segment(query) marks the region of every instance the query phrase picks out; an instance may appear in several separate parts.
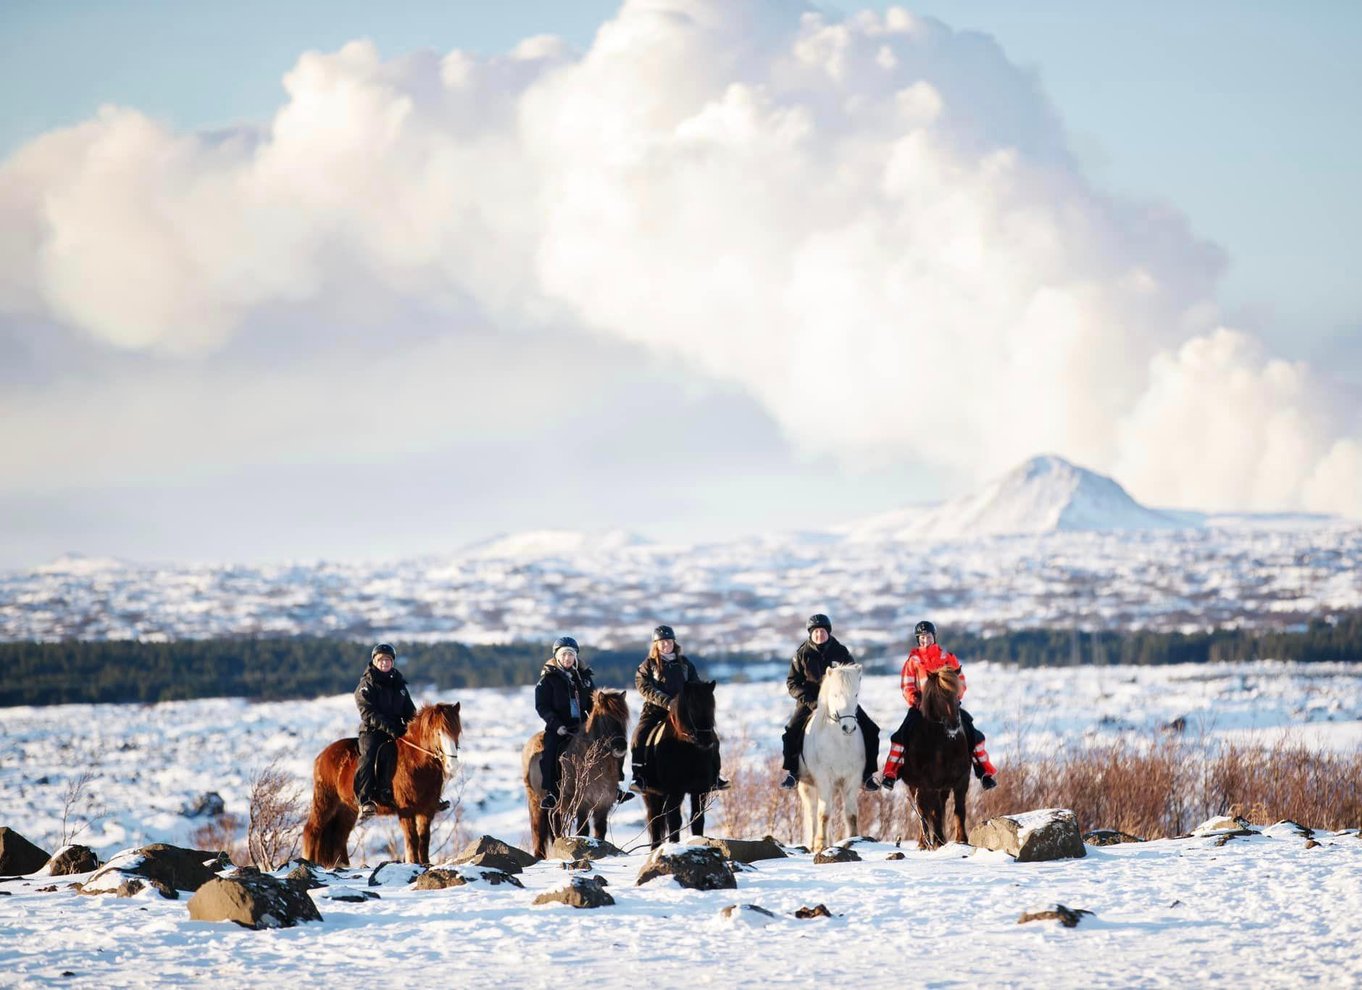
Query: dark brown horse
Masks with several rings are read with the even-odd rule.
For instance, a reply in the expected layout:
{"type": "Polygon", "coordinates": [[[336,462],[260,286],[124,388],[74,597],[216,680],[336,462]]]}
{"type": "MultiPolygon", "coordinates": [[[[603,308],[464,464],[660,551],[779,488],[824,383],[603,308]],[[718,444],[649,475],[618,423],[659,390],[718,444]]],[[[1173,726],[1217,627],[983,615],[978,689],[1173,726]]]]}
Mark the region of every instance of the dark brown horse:
{"type": "Polygon", "coordinates": [[[543,859],[548,845],[568,832],[575,819],[575,834],[586,835],[590,824],[597,839],[604,839],[609,812],[616,803],[621,769],[628,750],[627,732],[629,713],[624,690],[596,690],[593,695],[592,706],[582,731],[573,736],[560,756],[561,771],[558,807],[550,811],[539,807],[544,793],[541,771],[543,732],[536,733],[522,748],[522,767],[535,857],[543,859]]]}
{"type": "Polygon", "coordinates": [[[920,849],[936,849],[945,843],[945,806],[948,795],[953,795],[956,842],[966,842],[965,807],[971,762],[968,737],[960,718],[958,673],[950,668],[944,668],[925,677],[919,708],[923,717],[906,748],[900,776],[907,786],[921,823],[920,849]]]}
{"type": "MultiPolygon", "coordinates": [[[[403,832],[406,862],[429,863],[430,822],[437,812],[445,779],[452,778],[458,767],[458,744],[462,729],[459,703],[422,706],[397,742],[397,756],[392,789],[396,805],[378,805],[378,815],[397,815],[403,832]]],[[[314,785],[311,811],[303,833],[303,853],[306,858],[325,867],[348,866],[347,842],[359,814],[353,783],[358,756],[358,740],[353,737],[332,742],[314,760],[314,785]]]]}
{"type": "Polygon", "coordinates": [[[649,746],[645,761],[648,771],[648,787],[644,794],[651,845],[654,849],[664,841],[679,842],[682,825],[681,804],[686,794],[690,794],[692,835],[703,835],[707,798],[717,779],[719,736],[715,727],[715,682],[687,682],[671,701],[668,718],[654,734],[655,743],[639,742],[649,746]]]}

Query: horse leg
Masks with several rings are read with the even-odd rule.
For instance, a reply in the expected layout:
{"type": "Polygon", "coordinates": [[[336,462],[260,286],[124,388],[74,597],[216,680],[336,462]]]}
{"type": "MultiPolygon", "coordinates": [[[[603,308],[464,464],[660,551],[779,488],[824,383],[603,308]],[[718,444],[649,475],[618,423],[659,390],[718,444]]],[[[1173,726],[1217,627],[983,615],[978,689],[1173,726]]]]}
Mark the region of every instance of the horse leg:
{"type": "Polygon", "coordinates": [[[859,784],[854,776],[846,779],[843,784],[842,793],[843,812],[848,838],[859,835],[859,784]]]}
{"type": "Polygon", "coordinates": [[[651,848],[657,848],[663,841],[665,825],[665,797],[650,791],[645,791],[644,797],[651,848]]]}
{"type": "Polygon", "coordinates": [[[412,863],[419,863],[419,840],[416,823],[413,817],[408,816],[399,816],[399,823],[403,833],[405,850],[405,862],[412,863]]]}
{"type": "Polygon", "coordinates": [[[532,843],[532,852],[535,857],[542,860],[545,856],[546,844],[549,825],[548,820],[548,813],[540,807],[540,802],[533,790],[527,789],[527,804],[532,843]]]}
{"type": "Polygon", "coordinates": [[[691,808],[691,829],[692,835],[700,836],[704,834],[705,817],[707,797],[706,793],[694,792],[690,794],[691,808]]]}
{"type": "Polygon", "coordinates": [[[968,784],[968,777],[966,777],[965,782],[954,789],[954,810],[956,841],[962,843],[967,843],[966,818],[966,799],[968,784]]]}
{"type": "Polygon", "coordinates": [[[595,838],[602,840],[606,837],[609,809],[608,807],[599,807],[593,811],[592,822],[593,826],[592,833],[595,838]]]}
{"type": "Polygon", "coordinates": [[[666,799],[667,815],[666,813],[668,841],[679,844],[682,818],[681,808],[683,796],[679,794],[673,795],[669,794],[666,799]]]}
{"type": "Polygon", "coordinates": [[[815,787],[807,780],[800,780],[797,786],[801,805],[804,845],[812,851],[821,851],[821,846],[815,846],[815,833],[816,809],[817,800],[815,787]]]}
{"type": "Polygon", "coordinates": [[[430,865],[430,815],[416,815],[416,848],[417,862],[430,865]]]}

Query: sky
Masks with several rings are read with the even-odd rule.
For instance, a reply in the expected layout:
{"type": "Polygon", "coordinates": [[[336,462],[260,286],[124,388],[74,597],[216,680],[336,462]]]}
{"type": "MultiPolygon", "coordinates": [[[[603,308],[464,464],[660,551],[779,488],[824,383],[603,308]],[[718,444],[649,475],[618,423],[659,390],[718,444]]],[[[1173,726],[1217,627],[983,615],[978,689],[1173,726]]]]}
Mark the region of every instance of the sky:
{"type": "Polygon", "coordinates": [[[9,3],[0,12],[0,568],[31,566],[68,551],[146,559],[277,559],[431,554],[510,529],[621,527],[664,538],[710,538],[767,528],[813,528],[902,505],[960,495],[1033,454],[1051,451],[1113,476],[1147,504],[1200,508],[1362,512],[1362,291],[1349,263],[1362,206],[1358,193],[1361,11],[1337,4],[1034,5],[946,0],[917,8],[775,0],[634,0],[628,3],[287,4],[183,7],[166,3],[9,3]]]}

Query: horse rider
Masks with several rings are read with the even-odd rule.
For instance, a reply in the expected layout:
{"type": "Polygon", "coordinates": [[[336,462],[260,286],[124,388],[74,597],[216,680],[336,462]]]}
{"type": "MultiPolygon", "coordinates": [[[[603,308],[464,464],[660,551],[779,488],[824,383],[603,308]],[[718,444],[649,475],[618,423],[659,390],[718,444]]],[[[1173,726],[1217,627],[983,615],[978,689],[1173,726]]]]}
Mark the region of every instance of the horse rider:
{"type": "MultiPolygon", "coordinates": [[[[695,667],[681,651],[672,628],[664,624],[654,628],[649,654],[636,670],[635,684],[644,701],[631,744],[632,779],[629,790],[641,794],[647,788],[644,753],[649,736],[656,727],[667,719],[671,702],[685,683],[697,682],[699,677],[695,667]]],[[[732,785],[719,774],[719,750],[715,746],[715,784],[712,790],[724,790],[732,785]]]]}
{"type": "MultiPolygon", "coordinates": [[[[959,672],[959,694],[962,699],[966,686],[959,659],[952,653],[943,651],[936,641],[936,628],[931,621],[922,620],[913,629],[917,645],[912,649],[901,671],[900,687],[909,708],[899,729],[891,735],[891,747],[883,772],[882,787],[891,790],[904,760],[904,752],[923,717],[918,707],[923,683],[927,675],[948,667],[959,672]]],[[[975,726],[971,715],[961,706],[959,716],[968,738],[974,771],[984,790],[995,788],[997,770],[991,762],[984,745],[985,737],[975,726]]]]}
{"type": "Polygon", "coordinates": [[[354,785],[356,798],[360,805],[358,821],[363,822],[376,813],[378,804],[395,805],[392,783],[397,761],[396,740],[403,735],[416,710],[403,676],[395,667],[395,650],[389,643],[379,643],[372,648],[371,657],[354,693],[361,721],[358,737],[358,756],[354,785]]]}
{"type": "MultiPolygon", "coordinates": [[[[832,622],[826,614],[816,613],[807,620],[808,637],[797,649],[792,658],[786,684],[789,692],[796,702],[795,710],[785,727],[782,738],[784,778],[779,783],[783,789],[792,789],[796,786],[805,728],[817,704],[821,681],[827,669],[856,663],[850,651],[832,635],[832,622]]],[[[858,704],[855,715],[863,736],[865,755],[862,788],[873,793],[880,788],[877,780],[879,727],[858,704]]]]}
{"type": "Polygon", "coordinates": [[[573,637],[563,636],[553,641],[551,658],[544,664],[535,691],[535,709],[545,724],[540,767],[544,790],[540,808],[553,809],[558,806],[561,771],[560,758],[574,734],[581,730],[584,720],[591,709],[594,691],[591,669],[579,665],[579,645],[573,637]]]}

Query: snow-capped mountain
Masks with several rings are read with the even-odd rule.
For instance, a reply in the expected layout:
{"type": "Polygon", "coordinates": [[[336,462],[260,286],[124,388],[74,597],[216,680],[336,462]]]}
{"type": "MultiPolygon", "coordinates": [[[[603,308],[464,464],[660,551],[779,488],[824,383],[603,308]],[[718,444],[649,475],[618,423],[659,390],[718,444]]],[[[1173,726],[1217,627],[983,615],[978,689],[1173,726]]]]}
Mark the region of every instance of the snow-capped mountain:
{"type": "Polygon", "coordinates": [[[166,639],[237,635],[325,634],[345,637],[479,642],[536,641],[564,632],[601,647],[636,645],[658,621],[684,629],[688,648],[786,654],[809,612],[825,611],[864,648],[897,645],[920,617],[981,630],[1027,627],[1198,629],[1219,625],[1286,626],[1362,605],[1362,524],[1334,517],[1160,512],[1138,505],[1113,481],[1050,456],[1029,461],[974,496],[928,508],[907,508],[828,531],[756,535],[727,542],[687,545],[651,543],[629,532],[538,531],[502,536],[452,553],[388,562],[326,562],[258,565],[150,564],[66,557],[55,566],[0,574],[0,639],[166,639]]]}
{"type": "Polygon", "coordinates": [[[1140,506],[1115,480],[1083,468],[1054,455],[1036,456],[987,485],[982,491],[931,508],[902,510],[846,527],[852,539],[946,540],[993,536],[1061,532],[1116,532],[1181,529],[1200,525],[1196,515],[1175,515],[1140,506]]]}

